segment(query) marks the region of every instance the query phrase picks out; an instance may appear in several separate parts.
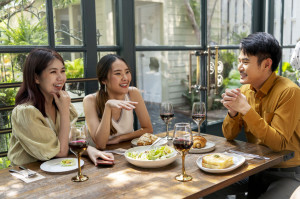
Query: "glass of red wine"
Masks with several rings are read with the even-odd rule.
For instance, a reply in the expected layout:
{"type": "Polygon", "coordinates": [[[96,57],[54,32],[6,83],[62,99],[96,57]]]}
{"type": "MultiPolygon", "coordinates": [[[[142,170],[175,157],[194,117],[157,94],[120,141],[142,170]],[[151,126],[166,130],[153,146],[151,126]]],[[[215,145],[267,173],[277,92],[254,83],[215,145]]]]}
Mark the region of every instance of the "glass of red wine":
{"type": "Polygon", "coordinates": [[[193,138],[191,130],[191,127],[189,123],[176,123],[174,127],[173,144],[174,148],[181,154],[182,158],[182,173],[175,176],[175,180],[183,182],[190,181],[192,180],[192,176],[186,174],[185,169],[185,157],[188,152],[193,145],[193,138]]]}
{"type": "Polygon", "coordinates": [[[200,127],[203,122],[205,121],[206,117],[206,106],[204,102],[196,102],[194,103],[193,104],[192,113],[192,117],[193,121],[197,124],[198,128],[198,133],[199,137],[201,135],[200,131],[200,127]]]}
{"type": "Polygon", "coordinates": [[[169,132],[168,127],[169,123],[174,117],[173,105],[171,103],[167,102],[162,102],[161,104],[160,111],[160,115],[161,119],[165,122],[166,126],[166,137],[168,140],[172,140],[172,138],[173,137],[169,136],[169,132]]]}
{"type": "Polygon", "coordinates": [[[77,176],[73,177],[71,180],[74,182],[81,182],[85,181],[89,179],[88,176],[84,175],[83,174],[82,176],[80,163],[81,155],[87,148],[88,146],[86,139],[87,128],[86,125],[82,125],[84,126],[71,126],[69,137],[69,145],[71,152],[73,152],[76,156],[78,160],[78,171],[77,176]]]}

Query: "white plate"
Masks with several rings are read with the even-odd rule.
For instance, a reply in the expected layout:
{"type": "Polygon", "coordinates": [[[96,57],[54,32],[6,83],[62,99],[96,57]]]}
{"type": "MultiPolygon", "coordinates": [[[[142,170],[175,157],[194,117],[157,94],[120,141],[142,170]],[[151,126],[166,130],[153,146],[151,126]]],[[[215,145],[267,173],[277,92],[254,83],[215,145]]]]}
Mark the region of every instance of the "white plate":
{"type": "Polygon", "coordinates": [[[202,148],[194,148],[192,147],[189,151],[189,153],[204,153],[212,151],[215,149],[215,143],[210,141],[207,141],[206,144],[206,146],[202,148]]]}
{"type": "Polygon", "coordinates": [[[237,168],[242,165],[245,161],[245,157],[242,156],[237,154],[229,153],[225,153],[226,155],[234,157],[233,158],[233,160],[234,164],[227,168],[223,169],[213,169],[207,168],[202,166],[202,157],[204,156],[199,157],[196,162],[198,166],[198,167],[204,171],[212,173],[223,173],[231,171],[237,168]]]}
{"type": "MultiPolygon", "coordinates": [[[[165,139],[161,140],[158,144],[155,145],[159,146],[167,144],[168,141],[165,139]]],[[[131,141],[132,146],[136,147],[137,145],[138,147],[137,143],[139,138],[136,138],[131,141]]]]}
{"type": "MultiPolygon", "coordinates": [[[[56,158],[58,159],[53,159],[45,162],[40,165],[40,169],[47,172],[65,172],[73,170],[78,169],[78,162],[77,158],[56,158]],[[74,159],[75,163],[75,165],[71,166],[62,166],[60,163],[60,162],[65,159],[74,159]]],[[[84,164],[84,162],[81,158],[80,163],[81,168],[84,164]]]]}
{"type": "Polygon", "coordinates": [[[177,156],[177,152],[174,148],[170,147],[175,151],[173,151],[172,156],[166,159],[160,160],[138,160],[131,158],[126,155],[128,154],[126,153],[135,151],[137,152],[141,152],[145,151],[148,147],[149,146],[138,146],[140,147],[135,147],[127,150],[125,153],[125,157],[128,162],[136,166],[144,168],[157,168],[165,166],[169,164],[170,164],[176,160],[177,156]]]}

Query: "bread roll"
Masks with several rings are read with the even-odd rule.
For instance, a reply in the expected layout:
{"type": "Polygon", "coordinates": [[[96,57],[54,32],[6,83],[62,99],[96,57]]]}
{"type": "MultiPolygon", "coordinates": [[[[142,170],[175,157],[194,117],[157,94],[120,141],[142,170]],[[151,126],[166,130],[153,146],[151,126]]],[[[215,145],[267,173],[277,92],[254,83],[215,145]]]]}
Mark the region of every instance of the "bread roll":
{"type": "Polygon", "coordinates": [[[155,135],[148,133],[143,134],[139,139],[138,138],[137,145],[140,146],[151,145],[158,137],[155,135]]]}
{"type": "Polygon", "coordinates": [[[203,157],[202,160],[202,166],[207,168],[216,169],[223,169],[228,167],[232,165],[233,165],[233,157],[225,155],[226,154],[217,153],[213,153],[215,154],[210,154],[203,157]]]}
{"type": "Polygon", "coordinates": [[[194,136],[193,139],[193,148],[202,148],[206,146],[206,144],[207,140],[202,136],[194,136]]]}

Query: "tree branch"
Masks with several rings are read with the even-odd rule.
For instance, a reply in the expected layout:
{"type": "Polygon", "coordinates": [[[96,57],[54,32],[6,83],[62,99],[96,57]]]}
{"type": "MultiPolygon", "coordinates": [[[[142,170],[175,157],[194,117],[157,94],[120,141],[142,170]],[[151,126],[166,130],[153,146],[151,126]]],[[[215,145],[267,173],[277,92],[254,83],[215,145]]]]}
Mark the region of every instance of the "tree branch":
{"type": "Polygon", "coordinates": [[[201,41],[200,38],[200,32],[199,27],[196,21],[195,17],[194,12],[190,4],[189,0],[184,0],[185,5],[187,9],[188,15],[188,17],[191,23],[192,23],[192,27],[196,36],[198,43],[199,45],[201,41]]]}

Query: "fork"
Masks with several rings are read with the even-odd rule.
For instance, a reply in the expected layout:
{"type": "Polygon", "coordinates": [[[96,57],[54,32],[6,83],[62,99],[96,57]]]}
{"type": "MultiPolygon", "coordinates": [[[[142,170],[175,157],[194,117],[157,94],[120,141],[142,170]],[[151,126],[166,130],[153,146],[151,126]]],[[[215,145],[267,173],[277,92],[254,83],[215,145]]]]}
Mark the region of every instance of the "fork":
{"type": "Polygon", "coordinates": [[[19,168],[26,171],[28,175],[28,177],[31,177],[36,175],[37,173],[36,172],[29,169],[23,166],[19,166],[19,168]]]}

